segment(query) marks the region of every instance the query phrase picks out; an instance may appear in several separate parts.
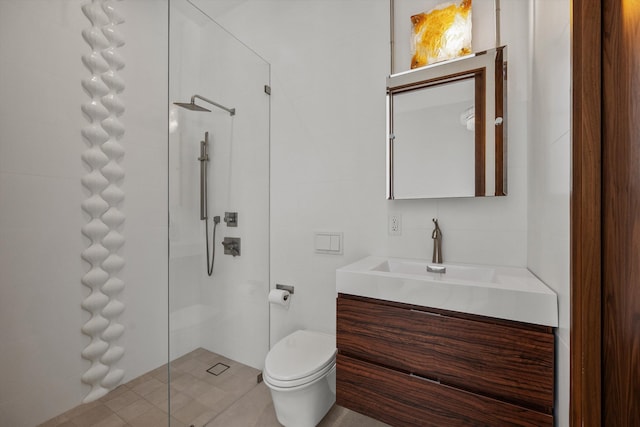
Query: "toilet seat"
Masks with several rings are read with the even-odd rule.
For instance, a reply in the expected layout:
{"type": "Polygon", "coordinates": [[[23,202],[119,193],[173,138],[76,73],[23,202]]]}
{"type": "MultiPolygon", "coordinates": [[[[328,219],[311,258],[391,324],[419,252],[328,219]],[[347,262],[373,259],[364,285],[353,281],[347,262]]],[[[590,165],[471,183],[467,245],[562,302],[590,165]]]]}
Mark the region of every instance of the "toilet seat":
{"type": "Polygon", "coordinates": [[[335,358],[337,351],[335,343],[335,336],[319,332],[303,330],[298,330],[280,341],[270,350],[266,358],[263,376],[268,385],[280,388],[291,388],[310,383],[317,379],[322,377],[335,366],[335,358]]]}

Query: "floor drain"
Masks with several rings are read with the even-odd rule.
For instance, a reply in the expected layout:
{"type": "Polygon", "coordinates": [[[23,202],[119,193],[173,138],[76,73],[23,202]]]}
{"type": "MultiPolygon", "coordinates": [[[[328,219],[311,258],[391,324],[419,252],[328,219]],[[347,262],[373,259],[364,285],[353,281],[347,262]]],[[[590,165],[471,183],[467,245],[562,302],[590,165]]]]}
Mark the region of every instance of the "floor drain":
{"type": "Polygon", "coordinates": [[[229,366],[222,363],[218,363],[208,369],[207,368],[207,372],[216,376],[220,375],[228,369],[229,369],[229,366]]]}

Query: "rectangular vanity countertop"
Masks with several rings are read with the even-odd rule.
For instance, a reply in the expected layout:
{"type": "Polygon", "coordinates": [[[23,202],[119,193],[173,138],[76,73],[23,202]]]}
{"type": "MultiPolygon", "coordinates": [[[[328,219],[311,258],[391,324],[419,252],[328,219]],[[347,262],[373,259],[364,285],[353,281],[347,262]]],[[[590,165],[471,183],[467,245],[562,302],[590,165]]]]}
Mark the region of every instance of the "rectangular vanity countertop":
{"type": "Polygon", "coordinates": [[[477,280],[457,278],[443,274],[422,272],[422,267],[433,264],[428,261],[370,256],[336,270],[336,292],[422,306],[547,326],[558,327],[557,294],[525,268],[460,264],[441,264],[452,269],[465,269],[492,270],[491,277],[477,280]],[[385,271],[380,266],[396,265],[409,266],[403,271],[385,271]],[[414,268],[421,273],[407,272],[414,268]]]}

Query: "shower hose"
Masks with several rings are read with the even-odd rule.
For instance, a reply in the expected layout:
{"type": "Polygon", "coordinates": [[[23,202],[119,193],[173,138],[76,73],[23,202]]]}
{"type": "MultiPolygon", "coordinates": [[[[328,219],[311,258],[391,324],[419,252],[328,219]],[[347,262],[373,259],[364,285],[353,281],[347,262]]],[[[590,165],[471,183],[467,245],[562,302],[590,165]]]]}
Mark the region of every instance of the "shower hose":
{"type": "Polygon", "coordinates": [[[214,216],[213,219],[214,225],[212,235],[212,242],[211,255],[210,252],[209,234],[208,227],[208,219],[204,219],[205,223],[206,248],[207,268],[207,272],[208,276],[212,276],[214,266],[215,254],[215,236],[217,224],[221,221],[219,216],[214,216]]]}

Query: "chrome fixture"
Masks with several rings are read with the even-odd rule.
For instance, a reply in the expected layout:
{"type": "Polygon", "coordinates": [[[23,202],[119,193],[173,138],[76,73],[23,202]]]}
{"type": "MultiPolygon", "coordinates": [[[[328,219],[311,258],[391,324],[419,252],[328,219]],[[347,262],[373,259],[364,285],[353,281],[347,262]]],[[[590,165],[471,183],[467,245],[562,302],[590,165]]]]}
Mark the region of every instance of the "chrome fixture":
{"type": "Polygon", "coordinates": [[[276,284],[276,289],[289,291],[288,292],[291,294],[294,294],[294,286],[290,285],[276,284]]]}
{"type": "Polygon", "coordinates": [[[442,274],[446,273],[446,267],[441,265],[427,265],[426,267],[426,271],[429,272],[434,273],[438,273],[442,274]]]}
{"type": "Polygon", "coordinates": [[[236,112],[236,108],[228,108],[211,100],[196,94],[192,96],[190,102],[186,103],[174,102],[175,105],[185,108],[192,111],[210,112],[212,111],[196,104],[195,103],[195,99],[199,99],[204,101],[226,111],[230,113],[231,116],[234,116],[236,112]]]}
{"type": "Polygon", "coordinates": [[[208,150],[209,140],[209,133],[205,131],[205,139],[200,142],[200,156],[197,158],[200,163],[200,220],[207,220],[208,216],[208,207],[207,193],[208,195],[207,183],[208,179],[207,174],[207,162],[209,162],[208,150]]]}
{"type": "Polygon", "coordinates": [[[232,257],[240,256],[241,241],[240,238],[225,237],[222,243],[224,247],[224,253],[227,254],[234,256],[232,257]]]}
{"type": "Polygon", "coordinates": [[[213,268],[215,257],[215,234],[217,225],[220,223],[220,217],[215,215],[213,219],[214,225],[212,236],[212,248],[210,254],[210,247],[208,225],[208,189],[207,185],[208,179],[207,168],[207,164],[209,161],[208,149],[209,141],[209,132],[205,132],[205,138],[200,143],[200,156],[197,158],[200,163],[200,219],[205,221],[206,258],[206,265],[207,273],[210,277],[213,272],[213,268]]]}
{"type": "MultiPolygon", "coordinates": [[[[220,221],[220,216],[214,216],[213,221],[214,225],[211,239],[212,243],[210,245],[209,232],[208,211],[207,164],[209,161],[208,149],[209,141],[209,132],[205,132],[205,138],[200,143],[200,156],[197,158],[200,163],[200,219],[205,221],[206,253],[206,268],[208,276],[212,276],[215,257],[215,242],[216,228],[220,221]]],[[[191,97],[190,103],[173,102],[176,105],[185,108],[191,111],[210,112],[212,111],[196,104],[194,100],[199,99],[226,111],[233,117],[236,111],[235,108],[228,108],[202,96],[196,94],[191,97]]],[[[225,245],[225,253],[230,253],[235,256],[239,254],[239,242],[238,240],[237,253],[227,252],[227,248],[225,245]]]]}
{"type": "Polygon", "coordinates": [[[226,223],[227,227],[237,227],[238,225],[238,213],[236,212],[225,212],[224,221],[226,223]]]}
{"type": "Polygon", "coordinates": [[[433,245],[433,251],[432,262],[435,263],[440,264],[443,262],[442,251],[442,233],[439,227],[438,220],[434,218],[433,220],[435,227],[432,233],[433,245]]]}

